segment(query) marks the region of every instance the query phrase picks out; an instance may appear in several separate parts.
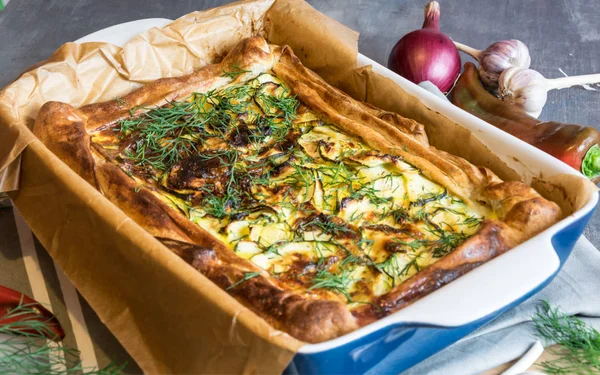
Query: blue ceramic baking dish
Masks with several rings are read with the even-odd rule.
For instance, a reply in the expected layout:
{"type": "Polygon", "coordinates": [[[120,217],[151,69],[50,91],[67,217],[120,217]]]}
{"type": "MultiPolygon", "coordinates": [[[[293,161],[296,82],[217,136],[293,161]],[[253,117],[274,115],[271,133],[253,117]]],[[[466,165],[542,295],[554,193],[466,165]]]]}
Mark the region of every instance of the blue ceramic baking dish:
{"type": "MultiPolygon", "coordinates": [[[[556,275],[569,257],[575,243],[582,234],[598,202],[598,192],[591,192],[583,207],[543,232],[501,256],[485,264],[402,310],[381,320],[342,337],[324,343],[307,345],[302,347],[286,370],[287,374],[317,373],[321,374],[348,373],[398,374],[450,345],[524,301],[547,285],[556,275]],[[505,278],[507,268],[511,270],[511,278],[505,278]]],[[[448,103],[359,53],[358,66],[371,65],[375,72],[392,80],[409,93],[417,97],[428,107],[469,129],[508,165],[520,174],[525,182],[530,182],[535,176],[551,176],[559,174],[577,174],[573,169],[535,148],[448,103]]]]}
{"type": "MultiPolygon", "coordinates": [[[[286,370],[285,374],[336,374],[345,373],[398,374],[452,344],[538,292],[554,278],[564,264],[589,220],[598,202],[598,193],[594,191],[584,197],[579,209],[553,226],[501,256],[492,260],[398,312],[348,334],[330,341],[302,346],[286,370]],[[506,269],[510,269],[511,277],[505,278],[506,269]]],[[[375,72],[392,80],[409,93],[417,97],[428,107],[470,130],[493,152],[510,167],[519,173],[525,182],[531,182],[533,177],[578,173],[565,164],[448,103],[364,56],[359,54],[358,66],[371,65],[375,72]]],[[[103,41],[123,46],[131,37],[153,27],[162,27],[172,21],[167,19],[147,19],[114,26],[81,38],[76,42],[103,41]]]]}

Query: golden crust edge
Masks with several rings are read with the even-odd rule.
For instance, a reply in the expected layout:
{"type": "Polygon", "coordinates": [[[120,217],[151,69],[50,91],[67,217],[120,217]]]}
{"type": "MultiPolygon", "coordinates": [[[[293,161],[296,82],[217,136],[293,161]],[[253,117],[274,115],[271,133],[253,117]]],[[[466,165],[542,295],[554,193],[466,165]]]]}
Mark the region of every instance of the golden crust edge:
{"type": "MultiPolygon", "coordinates": [[[[87,181],[105,194],[121,189],[120,193],[133,189],[123,178],[129,179],[121,169],[110,171],[111,167],[98,164],[90,149],[88,131],[112,123],[126,116],[134,106],[159,104],[163,99],[180,97],[197,89],[208,76],[218,80],[222,72],[223,62],[202,69],[189,76],[180,77],[174,81],[170,79],[156,81],[160,88],[157,95],[149,95],[154,83],[149,84],[123,98],[126,104],[125,109],[117,100],[85,106],[79,110],[62,103],[50,102],[42,107],[33,132],[61,159],[87,181]],[[51,131],[58,123],[63,130],[70,124],[75,131],[71,134],[51,131]],[[64,148],[66,140],[77,146],[64,148]],[[103,177],[98,178],[98,171],[103,177]]],[[[450,159],[454,164],[431,179],[447,187],[453,186],[464,195],[466,184],[471,190],[468,199],[484,199],[495,204],[506,223],[501,221],[502,237],[510,244],[506,250],[496,249],[494,257],[539,232],[560,218],[560,209],[555,204],[544,199],[534,190],[525,184],[501,181],[489,170],[475,167],[465,160],[433,148],[421,140],[411,140],[410,145],[429,168],[435,164],[427,158],[430,153],[434,154],[433,161],[438,161],[442,158],[450,159]],[[460,166],[474,174],[456,184],[451,175],[460,166]]],[[[156,236],[172,241],[189,242],[197,246],[224,249],[232,253],[223,252],[228,263],[235,264],[242,260],[246,270],[258,270],[253,264],[240,258],[218,240],[190,221],[182,214],[165,205],[154,195],[144,197],[157,205],[172,221],[145,222],[139,217],[135,221],[156,236]]],[[[319,312],[304,307],[304,318],[290,326],[277,321],[267,313],[257,313],[277,328],[284,330],[307,342],[325,341],[355,329],[357,325],[346,306],[340,303],[343,308],[334,310],[344,316],[339,325],[326,332],[318,332],[324,319],[318,318],[319,312]],[[317,316],[313,323],[308,316],[317,316]]],[[[349,116],[359,113],[379,119],[366,124],[389,125],[386,132],[395,143],[402,142],[402,124],[380,120],[379,115],[384,112],[356,101],[346,96],[356,107],[349,116]]],[[[265,52],[264,46],[266,42],[260,38],[251,38],[258,48],[269,55],[273,65],[282,60],[276,55],[287,56],[297,70],[299,62],[288,47],[268,46],[274,52],[265,52]]],[[[303,66],[304,72],[301,77],[317,87],[321,87],[331,97],[321,98],[327,105],[335,101],[336,95],[345,95],[327,84],[303,66]]],[[[258,51],[255,44],[239,49],[239,44],[223,61],[240,61],[240,56],[247,57],[258,51]]],[[[406,290],[419,283],[418,278],[411,278],[393,290],[388,294],[397,296],[401,285],[406,290]]],[[[449,270],[467,263],[444,261],[445,257],[434,264],[449,270]]],[[[138,209],[120,205],[112,200],[131,217],[140,213],[138,209]]],[[[456,260],[470,248],[465,243],[454,250],[456,260]]],[[[371,144],[377,145],[394,153],[400,151],[384,143],[371,140],[371,144]]],[[[468,240],[472,243],[485,240],[485,234],[478,232],[468,240]]],[[[440,286],[414,297],[413,302],[440,286]]],[[[240,265],[230,268],[232,272],[241,271],[240,265]]],[[[377,126],[366,126],[369,130],[379,131],[377,126]]],[[[353,134],[343,123],[337,125],[353,134]]],[[[269,282],[268,278],[261,276],[257,280],[269,282]]],[[[343,108],[337,111],[342,115],[347,115],[343,108]]],[[[403,306],[391,308],[390,312],[395,311],[403,306]]],[[[249,60],[242,59],[243,67],[249,60]]],[[[252,309],[251,301],[246,301],[252,309]]],[[[400,152],[401,156],[408,154],[400,152]]]]}
{"type": "Polygon", "coordinates": [[[484,202],[492,207],[494,211],[501,214],[500,221],[504,221],[514,230],[522,233],[522,239],[529,238],[559,220],[563,214],[560,207],[555,203],[545,199],[531,187],[521,182],[503,182],[489,169],[475,166],[464,159],[415,140],[391,123],[381,120],[378,114],[387,111],[373,109],[366,110],[361,102],[355,100],[327,83],[304,66],[288,47],[284,47],[281,58],[274,68],[275,73],[292,86],[293,91],[312,108],[317,107],[318,111],[337,120],[336,125],[353,135],[362,139],[371,147],[399,156],[408,162],[420,168],[427,177],[449,189],[453,193],[469,202],[484,202]],[[535,221],[524,219],[527,214],[535,215],[535,221]],[[538,214],[536,208],[545,214],[538,214]]]}
{"type": "MultiPolygon", "coordinates": [[[[98,111],[118,108],[116,101],[87,106],[80,111],[65,103],[49,102],[42,107],[34,126],[34,132],[47,147],[90,184],[100,191],[139,225],[161,240],[168,248],[186,259],[188,263],[201,272],[223,289],[227,289],[241,279],[246,272],[261,272],[262,274],[236,286],[234,295],[244,304],[270,323],[275,328],[285,331],[306,342],[323,342],[349,332],[357,328],[355,320],[345,305],[338,301],[310,299],[283,289],[274,284],[267,274],[250,262],[237,256],[220,241],[192,222],[180,212],[168,206],[145,187],[140,188],[130,177],[117,166],[105,160],[91,148],[89,135],[85,129],[95,129],[104,125],[96,122],[91,125],[86,124],[98,111]],[[210,249],[215,256],[212,262],[203,262],[185,257],[180,250],[185,242],[197,249],[210,249]],[[268,290],[260,299],[254,300],[243,296],[256,296],[258,292],[268,290]],[[278,300],[278,304],[268,303],[267,299],[278,300]],[[278,305],[282,308],[278,312],[272,308],[278,305]]],[[[220,77],[223,70],[210,65],[206,69],[220,77]]],[[[107,121],[113,122],[124,117],[119,115],[107,121]]]]}

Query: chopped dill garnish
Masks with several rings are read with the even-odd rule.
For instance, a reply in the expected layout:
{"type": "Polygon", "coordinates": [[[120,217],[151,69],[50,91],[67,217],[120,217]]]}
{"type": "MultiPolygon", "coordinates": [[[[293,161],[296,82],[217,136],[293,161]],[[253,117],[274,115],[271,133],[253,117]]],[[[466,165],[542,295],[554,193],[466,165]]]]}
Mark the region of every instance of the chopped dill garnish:
{"type": "Polygon", "coordinates": [[[478,226],[483,222],[483,218],[472,216],[470,216],[465,219],[460,224],[468,227],[469,228],[477,227],[478,226]]]}
{"type": "Polygon", "coordinates": [[[456,247],[465,241],[469,236],[461,232],[457,232],[441,231],[439,239],[432,243],[432,255],[437,258],[442,257],[453,251],[456,247]]]}
{"type": "Polygon", "coordinates": [[[377,206],[380,205],[391,202],[394,197],[383,197],[377,194],[381,191],[376,189],[372,186],[372,182],[370,183],[361,184],[359,188],[350,193],[349,198],[359,200],[365,198],[369,200],[373,204],[377,206]]]}
{"type": "Polygon", "coordinates": [[[430,241],[426,240],[422,240],[416,239],[409,242],[403,241],[399,239],[394,239],[394,242],[399,245],[403,246],[404,248],[409,250],[413,252],[418,249],[428,245],[430,241]]]}
{"type": "Polygon", "coordinates": [[[278,256],[282,256],[281,255],[278,250],[281,245],[281,242],[275,242],[265,248],[264,249],[264,254],[273,254],[278,256]]]}
{"type": "Polygon", "coordinates": [[[390,212],[390,214],[396,223],[401,223],[408,222],[412,221],[407,211],[403,209],[397,209],[390,212]]]}
{"type": "Polygon", "coordinates": [[[431,193],[426,194],[420,197],[414,202],[411,203],[411,206],[416,207],[423,206],[431,202],[438,201],[447,196],[447,191],[445,188],[443,192],[439,194],[431,193]]]}
{"type": "Polygon", "coordinates": [[[322,214],[313,216],[310,220],[301,221],[297,228],[298,232],[303,232],[308,231],[312,229],[318,229],[324,233],[333,235],[346,234],[354,234],[356,233],[345,224],[336,222],[333,217],[322,214]]]}
{"type": "Polygon", "coordinates": [[[375,264],[376,268],[388,276],[391,280],[391,287],[394,287],[396,284],[396,279],[401,278],[407,276],[410,272],[413,268],[417,273],[421,269],[418,261],[421,254],[415,254],[409,255],[409,261],[404,264],[400,262],[396,254],[391,254],[385,261],[375,264]]]}
{"type": "Polygon", "coordinates": [[[234,288],[242,283],[247,280],[251,279],[260,275],[260,272],[245,272],[244,275],[244,277],[240,279],[240,280],[226,288],[226,290],[229,290],[234,288]]]}
{"type": "MultiPolygon", "coordinates": [[[[387,275],[386,283],[394,285],[439,258],[451,252],[475,231],[483,219],[461,212],[459,204],[466,205],[442,190],[431,192],[427,185],[414,185],[408,179],[414,167],[401,168],[384,155],[373,151],[358,140],[336,142],[336,135],[310,137],[315,124],[329,127],[330,134],[341,131],[324,116],[299,109],[301,103],[284,83],[266,76],[202,93],[195,93],[185,100],[168,102],[162,107],[132,109],[130,118],[121,120],[115,128],[121,141],[116,161],[125,161],[123,170],[153,184],[153,191],[165,189],[178,200],[173,204],[200,226],[207,219],[237,252],[241,241],[248,241],[268,224],[284,225],[286,240],[266,241],[264,236],[253,241],[258,251],[237,253],[252,261],[253,257],[287,257],[289,250],[283,246],[292,242],[310,242],[313,250],[308,254],[292,254],[302,267],[302,272],[284,262],[276,262],[266,271],[308,282],[307,290],[324,289],[342,295],[351,303],[349,288],[359,277],[352,272],[362,267],[370,273],[387,275]],[[242,233],[228,232],[224,226],[242,219],[247,225],[242,233]],[[420,196],[412,197],[415,189],[421,190],[420,196]],[[356,152],[364,153],[369,159],[364,159],[356,152]],[[272,213],[261,212],[266,206],[272,213]],[[309,148],[305,140],[313,143],[309,148]]],[[[223,70],[222,76],[235,80],[249,72],[234,64],[223,70]]],[[[248,272],[227,290],[260,274],[256,272],[248,272]]]]}
{"type": "Polygon", "coordinates": [[[312,286],[308,288],[308,290],[321,289],[329,290],[342,295],[346,297],[348,302],[352,302],[352,298],[348,290],[348,288],[355,279],[351,277],[351,271],[347,269],[342,269],[341,272],[335,273],[330,272],[327,268],[322,268],[312,280],[312,286]]]}
{"type": "Polygon", "coordinates": [[[299,104],[299,102],[295,96],[290,96],[286,88],[283,93],[277,96],[268,95],[261,91],[256,93],[256,98],[260,100],[266,108],[265,109],[265,114],[275,114],[275,117],[283,117],[287,123],[291,123],[297,116],[296,114],[299,104]]]}
{"type": "Polygon", "coordinates": [[[240,88],[236,87],[194,94],[189,102],[170,102],[166,106],[148,109],[143,115],[119,121],[119,129],[122,138],[130,137],[133,141],[130,147],[125,150],[125,157],[134,161],[139,165],[148,165],[158,170],[165,171],[183,158],[197,151],[204,141],[209,137],[225,138],[227,131],[233,126],[234,117],[245,112],[247,104],[238,103],[238,101],[251,93],[252,88],[247,85],[240,88]]]}
{"type": "Polygon", "coordinates": [[[223,77],[227,77],[233,80],[237,78],[241,74],[250,72],[250,70],[245,70],[240,67],[236,64],[231,64],[228,71],[223,70],[223,74],[222,75],[223,77]]]}
{"type": "Polygon", "coordinates": [[[356,244],[359,249],[367,248],[372,246],[374,242],[374,240],[365,238],[361,238],[356,244]]]}

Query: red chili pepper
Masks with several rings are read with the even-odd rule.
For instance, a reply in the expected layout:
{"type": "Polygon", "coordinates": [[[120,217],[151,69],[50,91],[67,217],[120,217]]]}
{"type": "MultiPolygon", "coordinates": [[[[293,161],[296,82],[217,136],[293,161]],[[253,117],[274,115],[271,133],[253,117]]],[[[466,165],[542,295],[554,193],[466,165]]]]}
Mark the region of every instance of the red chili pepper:
{"type": "Polygon", "coordinates": [[[6,287],[0,286],[0,327],[10,324],[16,327],[14,333],[42,334],[49,339],[56,340],[61,340],[65,337],[65,333],[56,317],[48,310],[39,303],[27,296],[15,290],[6,287]],[[21,322],[27,322],[34,321],[43,322],[48,329],[39,330],[28,328],[28,324],[16,325],[12,323],[21,322]],[[15,313],[21,306],[24,313],[15,313]]]}
{"type": "Polygon", "coordinates": [[[600,133],[594,128],[573,124],[567,124],[556,122],[551,122],[537,120],[518,108],[497,98],[485,90],[480,81],[476,67],[471,63],[465,63],[464,72],[457,82],[452,92],[452,103],[464,110],[480,118],[502,130],[544,151],[569,165],[595,182],[600,182],[600,133]]]}

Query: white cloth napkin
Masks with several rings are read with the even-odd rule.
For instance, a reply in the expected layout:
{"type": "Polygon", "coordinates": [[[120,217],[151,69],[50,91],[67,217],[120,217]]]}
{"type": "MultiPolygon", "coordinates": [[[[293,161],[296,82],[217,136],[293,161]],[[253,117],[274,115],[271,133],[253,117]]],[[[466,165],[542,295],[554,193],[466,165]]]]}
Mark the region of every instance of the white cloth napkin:
{"type": "Polygon", "coordinates": [[[522,304],[510,310],[489,324],[435,355],[406,371],[401,375],[474,375],[495,367],[522,356],[536,340],[535,331],[531,321],[540,300],[548,300],[552,306],[557,307],[569,315],[575,315],[600,330],[600,252],[583,236],[576,244],[574,250],[562,269],[550,284],[522,304]]]}

